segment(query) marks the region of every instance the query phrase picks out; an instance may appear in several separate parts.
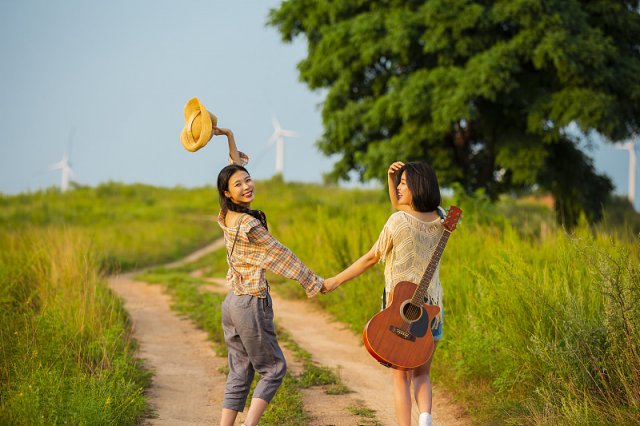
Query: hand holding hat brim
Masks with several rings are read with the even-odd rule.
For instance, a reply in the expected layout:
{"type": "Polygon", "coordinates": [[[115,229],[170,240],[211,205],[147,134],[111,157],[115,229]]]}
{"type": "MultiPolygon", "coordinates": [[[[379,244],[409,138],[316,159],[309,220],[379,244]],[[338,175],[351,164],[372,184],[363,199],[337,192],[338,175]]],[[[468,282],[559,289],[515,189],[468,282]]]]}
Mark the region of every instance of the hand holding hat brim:
{"type": "Polygon", "coordinates": [[[191,152],[195,152],[206,145],[213,135],[213,127],[217,125],[217,117],[206,110],[203,104],[196,98],[191,98],[184,107],[185,125],[180,135],[181,142],[185,149],[191,152]]]}

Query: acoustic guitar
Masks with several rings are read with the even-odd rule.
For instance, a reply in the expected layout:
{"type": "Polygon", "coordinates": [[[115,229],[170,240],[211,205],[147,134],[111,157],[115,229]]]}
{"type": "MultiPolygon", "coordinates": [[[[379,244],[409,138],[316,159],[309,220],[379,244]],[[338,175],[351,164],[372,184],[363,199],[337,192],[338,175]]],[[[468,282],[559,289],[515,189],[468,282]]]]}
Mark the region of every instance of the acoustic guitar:
{"type": "Polygon", "coordinates": [[[424,303],[424,299],[431,281],[450,235],[454,231],[462,213],[458,207],[451,206],[443,223],[444,231],[425,271],[419,284],[403,281],[396,284],[391,295],[391,303],[387,308],[373,316],[364,329],[363,336],[364,344],[369,353],[380,363],[385,366],[401,370],[407,370],[416,368],[428,361],[434,350],[434,342],[431,330],[431,323],[433,319],[440,311],[440,307],[424,303]]]}

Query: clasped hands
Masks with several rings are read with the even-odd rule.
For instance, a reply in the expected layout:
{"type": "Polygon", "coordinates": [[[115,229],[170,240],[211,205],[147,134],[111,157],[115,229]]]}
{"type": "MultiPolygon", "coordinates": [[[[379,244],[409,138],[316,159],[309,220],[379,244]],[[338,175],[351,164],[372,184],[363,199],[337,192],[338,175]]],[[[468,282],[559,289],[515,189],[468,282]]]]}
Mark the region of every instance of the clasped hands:
{"type": "Polygon", "coordinates": [[[341,284],[337,279],[336,277],[333,277],[325,279],[321,290],[320,291],[321,294],[326,294],[334,290],[341,284]]]}

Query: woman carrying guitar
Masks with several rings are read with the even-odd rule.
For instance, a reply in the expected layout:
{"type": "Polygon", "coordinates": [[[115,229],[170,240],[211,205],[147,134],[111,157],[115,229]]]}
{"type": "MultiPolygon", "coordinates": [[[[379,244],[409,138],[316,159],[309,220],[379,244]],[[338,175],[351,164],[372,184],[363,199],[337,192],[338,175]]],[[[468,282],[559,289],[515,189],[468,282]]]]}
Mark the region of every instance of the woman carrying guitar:
{"type": "MultiPolygon", "coordinates": [[[[373,247],[368,252],[339,274],[325,282],[325,287],[329,291],[363,273],[379,261],[385,262],[385,290],[383,296],[383,308],[390,303],[395,284],[404,281],[419,283],[444,231],[441,221],[442,213],[439,207],[441,199],[437,178],[434,169],[428,164],[421,162],[395,162],[388,168],[388,179],[389,193],[392,205],[398,211],[390,216],[373,247]]],[[[415,399],[420,412],[419,426],[431,425],[432,390],[430,376],[431,356],[425,364],[411,370],[393,369],[394,395],[397,421],[399,426],[409,426],[411,421],[411,400],[410,385],[413,380],[415,399]]],[[[439,263],[427,291],[426,303],[440,307],[440,313],[432,320],[431,327],[435,346],[442,337],[442,289],[439,278],[439,263]]]]}

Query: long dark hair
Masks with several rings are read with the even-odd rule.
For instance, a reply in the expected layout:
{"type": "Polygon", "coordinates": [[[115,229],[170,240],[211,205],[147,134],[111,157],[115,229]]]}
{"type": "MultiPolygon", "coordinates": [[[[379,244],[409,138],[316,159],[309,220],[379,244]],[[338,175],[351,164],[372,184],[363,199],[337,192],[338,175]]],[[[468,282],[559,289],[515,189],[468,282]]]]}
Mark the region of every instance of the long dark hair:
{"type": "Polygon", "coordinates": [[[441,202],[441,195],[435,171],[430,165],[424,162],[410,162],[403,165],[397,173],[396,182],[396,186],[400,183],[401,179],[402,173],[406,171],[405,179],[408,187],[412,195],[413,202],[413,206],[417,211],[424,212],[428,212],[435,211],[441,202]]]}
{"type": "Polygon", "coordinates": [[[243,167],[239,165],[234,164],[224,167],[219,174],[217,180],[217,187],[219,195],[219,201],[222,211],[226,213],[229,210],[236,212],[248,214],[259,220],[264,227],[268,229],[267,224],[266,216],[262,211],[250,209],[235,203],[225,195],[225,191],[229,191],[229,180],[233,174],[239,171],[243,171],[249,174],[249,172],[243,167]]]}

